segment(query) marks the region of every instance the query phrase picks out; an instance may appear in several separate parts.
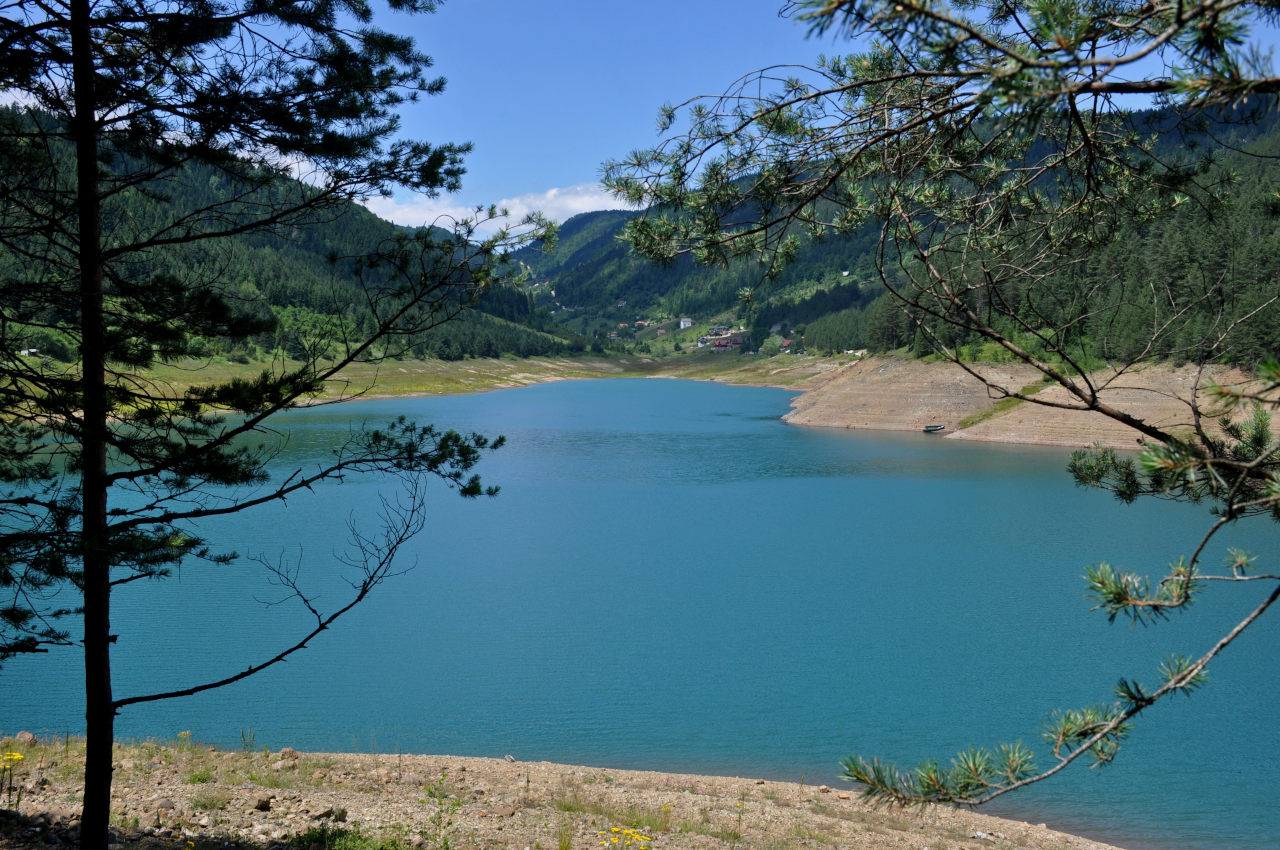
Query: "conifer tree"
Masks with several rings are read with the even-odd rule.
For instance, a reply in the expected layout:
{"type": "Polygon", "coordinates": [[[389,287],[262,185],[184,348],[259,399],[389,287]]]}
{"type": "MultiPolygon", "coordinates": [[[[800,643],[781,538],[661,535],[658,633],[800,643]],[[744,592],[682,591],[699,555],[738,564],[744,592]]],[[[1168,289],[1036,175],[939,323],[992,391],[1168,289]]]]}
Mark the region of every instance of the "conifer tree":
{"type": "MultiPolygon", "coordinates": [[[[81,846],[107,846],[114,716],[134,703],[192,694],[239,680],[294,653],[391,574],[396,550],[425,523],[424,479],[435,475],[468,497],[487,493],[471,470],[491,441],[403,421],[354,434],[328,464],[272,480],[266,426],[272,416],[313,397],[346,366],[395,354],[406,338],[449,320],[502,275],[507,250],[549,233],[536,217],[484,239],[476,233],[490,209],[452,228],[409,230],[335,266],[363,286],[363,312],[337,316],[327,338],[313,342],[298,361],[274,360],[254,377],[174,389],[149,377],[152,365],[197,357],[208,340],[242,341],[271,330],[274,320],[248,285],[227,286],[218,275],[235,239],[258,233],[286,236],[341,215],[356,201],[396,189],[432,194],[458,187],[467,146],[402,139],[398,113],[444,87],[410,38],[380,27],[366,0],[10,0],[0,13],[0,313],[0,658],[83,643],[88,744],[81,846]],[[112,594],[142,592],[145,584],[194,559],[217,566],[236,556],[230,546],[201,538],[199,519],[242,512],[359,470],[399,476],[403,494],[384,505],[384,527],[353,532],[349,601],[324,612],[304,593],[293,568],[280,567],[277,576],[315,618],[310,634],[262,659],[236,659],[176,692],[120,695],[111,688],[112,594]],[[138,198],[147,198],[162,215],[136,215],[138,198]],[[182,250],[184,272],[174,276],[170,252],[182,250]]],[[[431,12],[431,0],[391,0],[380,16],[431,12]]]]}
{"type": "Polygon", "coordinates": [[[1139,224],[1160,221],[1178,208],[1197,207],[1212,218],[1232,199],[1236,177],[1216,165],[1235,122],[1271,119],[1280,82],[1255,38],[1274,33],[1275,8],[1253,0],[1170,2],[799,0],[786,6],[816,33],[852,51],[822,57],[814,67],[770,68],[742,76],[726,94],[663,109],[661,144],[605,166],[607,186],[649,212],[627,226],[633,249],[663,262],[687,253],[708,264],[755,255],[773,275],[794,256],[803,239],[835,239],[877,228],[879,277],[921,340],[987,385],[992,396],[1102,414],[1131,427],[1144,449],[1139,457],[1107,450],[1076,453],[1070,467],[1078,482],[1112,489],[1124,501],[1156,495],[1205,504],[1212,515],[1202,540],[1156,582],[1101,564],[1087,570],[1088,592],[1106,615],[1151,623],[1185,607],[1211,582],[1258,583],[1257,608],[1212,646],[1165,661],[1154,688],[1121,678],[1112,703],[1054,714],[1043,730],[1051,764],[1039,769],[1023,744],[966,751],[944,768],[931,761],[909,772],[857,755],[845,761],[846,774],[880,800],[979,803],[1053,775],[1077,760],[1112,761],[1135,716],[1169,694],[1190,692],[1203,683],[1207,664],[1280,599],[1280,576],[1245,552],[1227,550],[1225,570],[1206,569],[1214,541],[1237,520],[1256,515],[1280,519],[1280,447],[1269,424],[1280,401],[1280,364],[1263,362],[1255,384],[1223,388],[1200,383],[1188,401],[1186,431],[1143,420],[1110,401],[1108,391],[1142,363],[1169,358],[1204,364],[1229,357],[1249,319],[1278,306],[1274,281],[1261,300],[1238,302],[1221,274],[1195,285],[1157,268],[1143,269],[1141,310],[1128,292],[1125,317],[1145,334],[1118,359],[1106,340],[1118,305],[1105,303],[1110,281],[1083,272],[1090,258],[1139,224]],[[1049,402],[1032,388],[1006,386],[963,351],[975,341],[1032,366],[1067,393],[1049,402]],[[1170,157],[1156,142],[1161,135],[1184,140],[1170,157]]]}

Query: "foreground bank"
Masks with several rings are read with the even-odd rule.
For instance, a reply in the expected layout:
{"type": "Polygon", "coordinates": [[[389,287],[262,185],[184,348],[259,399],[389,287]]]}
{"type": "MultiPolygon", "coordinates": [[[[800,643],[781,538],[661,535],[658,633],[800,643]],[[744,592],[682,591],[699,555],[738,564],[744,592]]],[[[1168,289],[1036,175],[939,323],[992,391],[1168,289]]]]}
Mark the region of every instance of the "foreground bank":
{"type": "MultiPolygon", "coordinates": [[[[1107,850],[1107,846],[1030,824],[939,806],[905,810],[870,808],[848,790],[746,778],[715,777],[447,756],[298,753],[289,748],[275,752],[220,751],[184,742],[176,746],[146,744],[117,747],[113,817],[119,844],[126,848],[183,846],[198,848],[291,845],[310,850],[335,846],[341,831],[357,831],[369,842],[345,847],[390,850],[414,847],[538,848],[596,848],[600,846],[670,848],[929,848],[1025,848],[1029,850],[1107,850]]],[[[9,739],[2,746],[23,755],[17,770],[17,798],[0,821],[0,848],[33,848],[74,841],[83,752],[78,741],[24,742],[9,739]]]]}

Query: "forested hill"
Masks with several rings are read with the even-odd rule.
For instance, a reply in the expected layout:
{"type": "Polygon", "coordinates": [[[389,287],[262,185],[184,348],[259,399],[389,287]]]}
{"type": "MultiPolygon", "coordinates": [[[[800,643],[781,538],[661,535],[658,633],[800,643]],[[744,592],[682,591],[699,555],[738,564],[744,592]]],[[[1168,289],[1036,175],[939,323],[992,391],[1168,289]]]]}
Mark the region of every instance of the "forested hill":
{"type": "MultiPolygon", "coordinates": [[[[245,339],[207,341],[207,354],[242,361],[283,355],[300,358],[307,348],[334,337],[335,317],[367,322],[367,300],[357,272],[358,260],[407,231],[351,203],[325,210],[312,221],[287,223],[236,237],[157,247],[137,256],[122,273],[140,279],[163,276],[179,281],[212,280],[235,300],[275,314],[275,330],[245,339]]],[[[583,343],[550,324],[547,309],[536,306],[528,290],[505,285],[485,291],[473,308],[427,333],[408,340],[408,352],[414,356],[456,359],[466,356],[543,355],[582,349],[583,343]]],[[[127,240],[140,233],[151,233],[195,210],[223,209],[234,216],[233,198],[249,206],[256,197],[213,166],[189,164],[173,179],[129,187],[109,198],[103,209],[103,231],[108,240],[127,240]]],[[[76,358],[76,343],[54,331],[35,329],[12,341],[17,345],[67,362],[76,358]]],[[[0,251],[0,276],[25,281],[40,273],[38,262],[0,251]]],[[[285,195],[312,191],[290,180],[257,191],[285,195]]],[[[386,272],[365,269],[366,280],[377,282],[386,272]]]]}
{"type": "MultiPolygon", "coordinates": [[[[471,356],[566,354],[585,350],[665,354],[692,347],[715,325],[732,325],[738,351],[778,350],[788,338],[799,348],[826,353],[853,349],[929,351],[926,340],[885,292],[875,262],[879,233],[873,222],[855,234],[805,242],[794,259],[775,279],[766,279],[761,264],[743,261],[712,268],[696,266],[687,256],[663,267],[636,256],[619,236],[625,223],[640,212],[604,211],[578,215],[561,224],[558,247],[550,253],[528,247],[515,256],[532,277],[524,286],[495,288],[457,318],[409,341],[407,355],[451,360],[471,356]],[[694,321],[687,330],[675,323],[683,317],[694,321]]],[[[1223,315],[1244,315],[1276,293],[1280,256],[1280,141],[1274,108],[1268,121],[1244,125],[1219,123],[1192,134],[1170,133],[1153,112],[1148,125],[1163,136],[1163,155],[1181,156],[1213,138],[1213,147],[1227,151],[1216,167],[1236,174],[1233,202],[1221,210],[1186,204],[1174,214],[1122,233],[1062,287],[1089,292],[1094,302],[1088,322],[1080,325],[1081,342],[1099,359],[1130,357],[1150,334],[1151,323],[1176,312],[1183,317],[1179,333],[1164,336],[1159,356],[1196,360],[1198,341],[1212,337],[1223,315]],[[1166,284],[1172,301],[1153,314],[1150,282],[1166,284]]],[[[227,291],[274,313],[276,330],[235,342],[210,342],[207,353],[241,361],[284,354],[297,357],[333,333],[334,316],[359,317],[365,306],[351,260],[404,230],[352,204],[307,227],[283,227],[206,246],[176,248],[150,254],[140,274],[214,275],[227,291]]],[[[172,219],[172,208],[199,209],[226,199],[236,189],[211,168],[159,187],[138,187],[114,199],[105,231],[172,219]]],[[[1260,310],[1235,330],[1228,358],[1246,364],[1280,349],[1280,309],[1260,310]]],[[[21,345],[61,359],[75,359],[75,344],[51,331],[36,330],[21,345]]],[[[998,356],[977,340],[957,339],[940,324],[936,332],[976,357],[998,356]]],[[[24,276],[17,259],[0,255],[0,274],[24,276]]]]}
{"type": "Polygon", "coordinates": [[[557,250],[545,255],[529,249],[517,255],[533,272],[533,279],[552,289],[557,309],[569,308],[570,324],[582,333],[591,334],[592,318],[618,312],[620,302],[625,302],[624,314],[652,319],[690,317],[705,321],[740,310],[742,294],[750,290],[755,305],[750,320],[767,328],[778,322],[807,322],[840,309],[867,304],[880,292],[879,277],[873,264],[877,233],[872,227],[854,236],[808,243],[775,280],[766,280],[761,265],[742,261],[723,268],[698,266],[686,255],[667,267],[655,264],[633,254],[619,235],[628,220],[641,213],[621,211],[583,213],[562,223],[557,250]]]}
{"type": "MultiPolygon", "coordinates": [[[[807,349],[828,352],[866,348],[879,352],[911,346],[924,353],[929,347],[903,312],[887,299],[874,262],[879,233],[873,224],[852,235],[806,242],[795,259],[775,280],[765,280],[759,264],[739,260],[726,267],[698,267],[686,256],[663,268],[634,255],[619,235],[626,222],[640,212],[608,211],[578,215],[561,225],[559,249],[549,255],[526,251],[519,255],[562,325],[590,338],[619,334],[618,344],[647,339],[617,328],[638,320],[659,324],[690,317],[694,328],[664,340],[691,342],[710,325],[724,323],[748,329],[747,350],[760,345],[774,328],[789,336],[798,327],[807,349]]],[[[1196,129],[1172,128],[1163,113],[1145,113],[1140,123],[1161,137],[1156,153],[1161,158],[1184,157],[1208,146],[1224,151],[1214,169],[1236,175],[1229,206],[1210,210],[1191,203],[1150,224],[1129,227],[1062,286],[1090,292],[1096,307],[1081,340],[1098,359],[1126,358],[1150,335],[1151,324],[1179,313],[1184,319],[1181,332],[1164,337],[1159,355],[1177,359],[1196,359],[1197,341],[1209,338],[1223,314],[1243,315],[1276,293],[1280,257],[1280,134],[1274,106],[1259,122],[1211,121],[1196,129]],[[1150,295],[1153,276],[1167,286],[1172,302],[1153,308],[1150,295]]],[[[1250,319],[1232,335],[1237,342],[1225,357],[1241,363],[1253,362],[1280,347],[1280,309],[1266,309],[1250,319]]],[[[971,348],[974,356],[995,356],[999,352],[983,351],[981,341],[951,338],[947,342],[971,348]]]]}
{"type": "MultiPolygon", "coordinates": [[[[300,227],[258,233],[220,245],[216,257],[223,283],[254,301],[260,295],[279,319],[274,334],[245,341],[245,350],[222,352],[236,358],[260,356],[273,350],[297,357],[308,342],[324,336],[332,315],[360,316],[364,308],[364,294],[354,272],[353,258],[362,256],[395,237],[403,228],[383,220],[358,205],[347,205],[329,219],[300,227]]],[[[408,351],[414,356],[454,360],[465,356],[538,355],[558,353],[581,348],[583,344],[549,326],[547,311],[537,307],[528,291],[505,285],[488,290],[471,309],[427,333],[411,339],[408,351]]],[[[130,215],[138,215],[151,203],[177,203],[185,206],[211,202],[212,197],[170,198],[132,197],[130,215]]],[[[176,254],[168,256],[168,262],[209,262],[210,256],[188,257],[176,254]]],[[[207,181],[188,181],[216,192],[216,176],[207,181]]]]}

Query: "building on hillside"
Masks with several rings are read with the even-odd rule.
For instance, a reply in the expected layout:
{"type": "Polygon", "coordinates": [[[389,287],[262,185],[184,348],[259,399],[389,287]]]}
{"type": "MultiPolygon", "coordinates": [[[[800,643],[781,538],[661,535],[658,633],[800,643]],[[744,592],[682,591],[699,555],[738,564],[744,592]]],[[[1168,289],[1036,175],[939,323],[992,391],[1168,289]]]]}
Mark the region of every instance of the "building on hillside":
{"type": "Polygon", "coordinates": [[[692,318],[679,318],[679,329],[683,330],[688,328],[692,326],[693,322],[692,318]]]}

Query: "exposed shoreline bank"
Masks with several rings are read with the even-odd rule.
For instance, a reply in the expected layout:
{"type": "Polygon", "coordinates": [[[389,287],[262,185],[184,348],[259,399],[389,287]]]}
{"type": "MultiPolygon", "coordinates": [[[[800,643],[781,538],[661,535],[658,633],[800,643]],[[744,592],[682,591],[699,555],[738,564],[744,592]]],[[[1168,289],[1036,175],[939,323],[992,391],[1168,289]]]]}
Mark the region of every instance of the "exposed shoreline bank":
{"type": "MultiPolygon", "coordinates": [[[[368,373],[352,375],[346,387],[368,387],[359,397],[367,399],[475,393],[555,381],[623,377],[671,378],[786,389],[799,393],[784,419],[788,424],[812,427],[920,432],[928,425],[941,425],[940,438],[1078,448],[1099,444],[1120,449],[1137,449],[1139,433],[1102,414],[1063,408],[1080,404],[1061,387],[1045,383],[1038,371],[1024,364],[975,364],[974,368],[998,385],[1033,395],[1049,404],[1004,400],[954,363],[882,355],[860,359],[788,355],[742,361],[723,354],[671,362],[645,358],[532,358],[521,361],[466,361],[457,364],[393,363],[368,373]]],[[[1249,385],[1252,379],[1238,368],[1148,365],[1122,374],[1100,373],[1089,376],[1104,403],[1166,430],[1187,434],[1194,427],[1191,400],[1203,401],[1206,384],[1249,385]]]]}
{"type": "MultiPolygon", "coordinates": [[[[819,386],[797,398],[785,420],[791,424],[822,427],[920,431],[927,425],[943,424],[942,438],[1078,448],[1097,444],[1130,450],[1137,447],[1139,432],[1100,413],[1066,409],[1065,405],[1080,404],[1060,386],[1046,384],[1038,371],[1024,364],[976,364],[972,367],[1000,386],[1033,395],[1047,404],[995,399],[982,382],[950,362],[929,362],[898,357],[872,357],[841,368],[819,386]]],[[[1102,402],[1160,428],[1177,433],[1189,433],[1194,426],[1191,400],[1207,401],[1202,393],[1208,383],[1242,387],[1251,383],[1249,376],[1235,368],[1158,365],[1147,365],[1122,374],[1102,372],[1089,376],[1102,402]]]]}
{"type": "MultiPolygon", "coordinates": [[[[851,790],[746,777],[708,776],[456,756],[299,753],[289,748],[278,751],[224,751],[184,742],[177,745],[123,744],[116,749],[113,818],[121,847],[157,850],[186,840],[190,849],[285,846],[291,838],[318,828],[351,829],[392,841],[377,850],[442,846],[489,848],[595,848],[628,828],[648,837],[653,850],[716,850],[734,848],[822,848],[837,846],[858,850],[892,847],[962,850],[1115,850],[1110,846],[1034,824],[943,806],[902,809],[871,808],[851,790]]],[[[8,738],[3,746],[25,753],[18,779],[22,792],[18,817],[1,819],[0,848],[42,848],[52,832],[61,842],[74,841],[84,752],[77,741],[18,742],[8,738]]]]}

